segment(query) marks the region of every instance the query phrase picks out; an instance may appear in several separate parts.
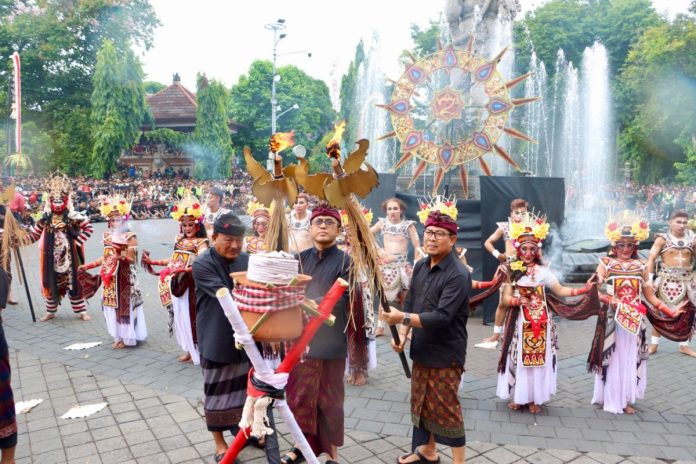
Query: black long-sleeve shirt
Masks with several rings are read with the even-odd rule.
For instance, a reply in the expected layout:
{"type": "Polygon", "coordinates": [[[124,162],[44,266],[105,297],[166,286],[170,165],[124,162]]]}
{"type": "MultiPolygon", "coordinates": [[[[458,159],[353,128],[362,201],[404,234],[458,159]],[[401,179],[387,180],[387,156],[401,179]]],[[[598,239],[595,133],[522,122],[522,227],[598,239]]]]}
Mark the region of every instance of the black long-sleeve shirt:
{"type": "Polygon", "coordinates": [[[469,295],[471,291],[471,277],[467,267],[460,262],[454,249],[444,259],[431,268],[431,257],[420,260],[415,266],[410,287],[404,303],[404,311],[418,314],[423,328],[413,328],[410,356],[414,361],[427,367],[438,368],[464,365],[466,355],[467,335],[466,326],[469,308],[469,295]]]}
{"type": "Polygon", "coordinates": [[[216,292],[224,286],[232,291],[234,283],[229,274],[233,272],[246,271],[248,267],[248,260],[249,256],[245,253],[241,253],[236,259],[229,261],[217,253],[214,248],[210,248],[195,259],[192,268],[196,289],[196,324],[199,351],[202,357],[208,360],[220,363],[239,363],[247,359],[245,352],[235,348],[234,331],[216,297],[216,292]]]}
{"type": "MultiPolygon", "coordinates": [[[[313,277],[305,289],[305,297],[320,302],[324,296],[339,277],[348,281],[351,258],[335,245],[327,249],[321,251],[313,247],[300,253],[300,272],[313,277]]],[[[323,323],[310,343],[309,357],[321,359],[344,359],[347,354],[347,340],[345,330],[348,318],[348,309],[349,293],[347,289],[342,297],[334,307],[332,313],[336,318],[335,323],[331,328],[323,323]]]]}

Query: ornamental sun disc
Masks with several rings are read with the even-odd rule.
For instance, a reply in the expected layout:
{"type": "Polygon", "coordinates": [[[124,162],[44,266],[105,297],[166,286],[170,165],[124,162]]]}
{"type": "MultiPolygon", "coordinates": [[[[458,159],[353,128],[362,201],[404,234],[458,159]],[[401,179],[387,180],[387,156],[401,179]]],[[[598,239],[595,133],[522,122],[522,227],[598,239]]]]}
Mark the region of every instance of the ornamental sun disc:
{"type": "Polygon", "coordinates": [[[441,185],[445,174],[450,169],[458,168],[460,181],[467,197],[468,191],[468,179],[467,164],[478,160],[480,171],[487,176],[492,174],[489,164],[482,157],[493,152],[519,171],[519,166],[508,152],[497,143],[503,134],[530,143],[536,143],[531,137],[515,128],[506,125],[514,108],[535,103],[540,98],[533,96],[513,99],[509,91],[528,78],[532,73],[527,73],[509,80],[503,77],[498,66],[508,48],[503,49],[489,61],[473,51],[473,35],[464,49],[438,44],[436,52],[421,58],[412,56],[401,77],[393,82],[394,88],[390,101],[376,106],[388,111],[393,130],[378,139],[382,140],[393,137],[399,140],[402,153],[392,170],[400,169],[416,157],[418,161],[409,184],[410,189],[431,164],[435,170],[433,189],[433,195],[441,185]],[[489,108],[487,112],[467,130],[457,130],[471,113],[472,107],[489,108]],[[468,76],[472,86],[464,91],[452,79],[450,70],[460,70],[455,74],[468,76]],[[453,154],[451,159],[433,155],[440,152],[445,146],[450,147],[453,154]],[[416,98],[420,90],[420,95],[429,95],[428,99],[416,98]],[[409,108],[403,111],[395,111],[397,103],[399,109],[409,108]]]}

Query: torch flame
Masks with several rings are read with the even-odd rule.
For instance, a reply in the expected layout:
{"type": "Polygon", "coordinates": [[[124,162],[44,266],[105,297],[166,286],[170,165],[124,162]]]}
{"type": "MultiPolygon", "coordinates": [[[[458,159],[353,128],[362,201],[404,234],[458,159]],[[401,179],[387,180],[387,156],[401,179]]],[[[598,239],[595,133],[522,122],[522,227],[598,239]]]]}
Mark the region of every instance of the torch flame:
{"type": "Polygon", "coordinates": [[[269,144],[270,148],[273,153],[277,154],[287,148],[294,146],[295,144],[294,138],[295,132],[293,129],[291,132],[281,133],[276,133],[272,136],[269,144]]]}
{"type": "Polygon", "coordinates": [[[334,158],[340,158],[340,142],[342,138],[343,133],[345,129],[346,123],[345,121],[340,121],[342,122],[336,124],[334,128],[335,131],[333,136],[326,146],[326,151],[328,156],[334,158]]]}

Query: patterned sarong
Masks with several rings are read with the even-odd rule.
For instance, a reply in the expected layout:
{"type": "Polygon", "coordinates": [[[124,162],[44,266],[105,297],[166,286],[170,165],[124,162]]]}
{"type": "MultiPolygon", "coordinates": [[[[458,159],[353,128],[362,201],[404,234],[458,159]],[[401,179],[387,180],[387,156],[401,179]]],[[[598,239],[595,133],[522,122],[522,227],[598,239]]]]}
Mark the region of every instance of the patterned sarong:
{"type": "Polygon", "coordinates": [[[428,368],[414,362],[412,370],[411,389],[411,412],[415,435],[415,429],[424,429],[435,435],[435,442],[451,446],[463,446],[465,442],[465,434],[462,409],[457,394],[463,370],[463,366],[454,366],[446,368],[428,368]]]}
{"type": "Polygon", "coordinates": [[[214,362],[201,357],[201,366],[203,370],[204,382],[204,409],[206,422],[208,430],[212,432],[230,430],[236,432],[246,398],[247,375],[251,365],[247,362],[226,364],[214,362]]]}
{"type": "Polygon", "coordinates": [[[17,425],[15,415],[15,406],[13,397],[13,393],[10,382],[11,376],[9,354],[8,348],[0,318],[0,448],[5,449],[15,446],[17,442],[17,425]]]}
{"type": "Polygon", "coordinates": [[[401,292],[409,289],[413,270],[412,266],[405,257],[398,256],[396,260],[390,263],[381,266],[385,293],[388,301],[395,301],[401,292]]]}
{"type": "Polygon", "coordinates": [[[345,370],[345,359],[333,360],[316,359],[307,357],[292,370],[286,388],[287,402],[308,442],[317,456],[331,451],[331,445],[338,447],[343,446],[344,434],[344,411],[343,407],[345,395],[343,379],[343,374],[345,370]]]}

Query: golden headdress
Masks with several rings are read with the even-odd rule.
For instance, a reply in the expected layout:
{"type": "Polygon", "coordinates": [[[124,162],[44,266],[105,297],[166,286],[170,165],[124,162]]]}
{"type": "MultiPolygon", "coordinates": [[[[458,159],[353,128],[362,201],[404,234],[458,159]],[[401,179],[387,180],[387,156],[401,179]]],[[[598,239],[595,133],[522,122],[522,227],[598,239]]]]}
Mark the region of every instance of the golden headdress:
{"type": "Polygon", "coordinates": [[[200,203],[196,197],[189,195],[182,199],[179,203],[173,205],[170,212],[170,216],[176,220],[179,221],[186,217],[190,217],[199,222],[203,221],[204,212],[200,203]]]}
{"type": "Polygon", "coordinates": [[[46,191],[49,196],[65,196],[69,195],[72,191],[72,186],[70,181],[68,177],[64,174],[56,172],[49,178],[46,184],[46,191]]]}
{"type": "Polygon", "coordinates": [[[536,243],[541,243],[548,235],[550,228],[545,215],[538,215],[533,212],[525,212],[519,222],[510,223],[509,234],[513,241],[513,246],[518,247],[520,243],[527,241],[532,241],[536,243]]]}
{"type": "Polygon", "coordinates": [[[270,220],[273,209],[273,203],[270,207],[266,207],[263,203],[258,202],[256,198],[254,198],[248,202],[246,212],[251,216],[253,221],[260,217],[264,217],[270,220]]]}
{"type": "MultiPolygon", "coordinates": [[[[361,210],[362,214],[366,220],[368,225],[372,225],[373,214],[372,210],[361,205],[361,210]]],[[[340,214],[343,227],[350,222],[349,217],[345,209],[341,209],[340,214]]]]}
{"type": "Polygon", "coordinates": [[[625,210],[617,215],[611,215],[605,227],[605,235],[611,242],[614,246],[618,240],[622,238],[632,238],[639,242],[646,240],[649,236],[650,232],[649,223],[633,211],[625,210]]]}
{"type": "Polygon", "coordinates": [[[429,199],[419,200],[420,208],[417,214],[419,221],[424,225],[430,213],[434,211],[437,211],[448,216],[456,221],[458,213],[456,206],[456,197],[453,196],[449,198],[441,195],[437,195],[429,199]]]}
{"type": "Polygon", "coordinates": [[[100,206],[100,211],[101,215],[108,218],[111,214],[116,214],[121,217],[127,216],[130,214],[132,202],[132,198],[128,198],[118,194],[114,195],[110,195],[103,200],[100,206]]]}

